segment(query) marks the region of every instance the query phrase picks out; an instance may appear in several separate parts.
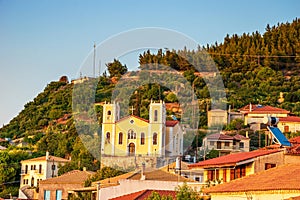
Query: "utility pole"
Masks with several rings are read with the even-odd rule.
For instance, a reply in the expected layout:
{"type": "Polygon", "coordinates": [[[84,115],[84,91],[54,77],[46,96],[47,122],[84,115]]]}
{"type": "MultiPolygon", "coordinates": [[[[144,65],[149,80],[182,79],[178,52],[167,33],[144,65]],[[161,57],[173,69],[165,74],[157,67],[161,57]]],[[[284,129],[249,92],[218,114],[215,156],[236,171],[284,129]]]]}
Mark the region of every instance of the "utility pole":
{"type": "Polygon", "coordinates": [[[95,79],[95,67],[96,53],[96,45],[94,41],[94,50],[93,63],[93,76],[95,79]]]}

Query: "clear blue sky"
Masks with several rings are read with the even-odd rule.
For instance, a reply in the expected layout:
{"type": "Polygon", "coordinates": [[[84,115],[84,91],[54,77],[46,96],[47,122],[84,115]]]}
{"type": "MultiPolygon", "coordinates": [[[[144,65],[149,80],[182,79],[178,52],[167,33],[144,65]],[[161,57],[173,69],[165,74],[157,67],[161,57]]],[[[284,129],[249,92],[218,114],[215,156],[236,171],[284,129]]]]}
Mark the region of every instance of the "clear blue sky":
{"type": "Polygon", "coordinates": [[[76,78],[80,65],[93,47],[93,42],[99,43],[111,36],[130,29],[146,27],[159,27],[171,29],[184,33],[197,41],[200,45],[210,44],[216,41],[221,42],[226,34],[258,31],[263,33],[266,24],[274,25],[278,22],[291,21],[300,15],[300,0],[254,0],[250,1],[230,0],[223,1],[217,0],[205,1],[197,0],[193,1],[157,0],[148,1],[134,0],[109,0],[105,1],[91,0],[0,0],[0,87],[1,91],[0,108],[0,126],[7,123],[23,109],[24,104],[32,100],[50,81],[58,80],[60,76],[66,75],[71,79],[76,78]]]}

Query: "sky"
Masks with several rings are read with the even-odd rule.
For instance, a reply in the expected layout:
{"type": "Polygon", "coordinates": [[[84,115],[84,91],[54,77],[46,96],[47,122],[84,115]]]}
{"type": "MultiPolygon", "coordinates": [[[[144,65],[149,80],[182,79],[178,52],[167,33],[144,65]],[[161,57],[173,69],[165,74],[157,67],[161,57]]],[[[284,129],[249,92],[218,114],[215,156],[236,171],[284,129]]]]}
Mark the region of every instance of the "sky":
{"type": "Polygon", "coordinates": [[[254,0],[250,1],[230,0],[223,1],[215,0],[188,0],[184,1],[168,0],[153,0],[149,1],[133,0],[112,0],[106,1],[94,0],[0,0],[0,88],[1,92],[0,101],[0,127],[7,123],[21,111],[26,103],[33,100],[45,87],[49,82],[58,80],[61,76],[66,75],[71,80],[79,77],[80,67],[88,55],[92,52],[94,43],[99,44],[114,35],[133,29],[148,27],[157,27],[177,31],[188,36],[201,45],[212,44],[216,42],[220,43],[226,35],[249,33],[256,31],[263,33],[267,24],[273,25],[283,22],[290,22],[297,17],[300,18],[300,1],[296,0],[254,0]]]}

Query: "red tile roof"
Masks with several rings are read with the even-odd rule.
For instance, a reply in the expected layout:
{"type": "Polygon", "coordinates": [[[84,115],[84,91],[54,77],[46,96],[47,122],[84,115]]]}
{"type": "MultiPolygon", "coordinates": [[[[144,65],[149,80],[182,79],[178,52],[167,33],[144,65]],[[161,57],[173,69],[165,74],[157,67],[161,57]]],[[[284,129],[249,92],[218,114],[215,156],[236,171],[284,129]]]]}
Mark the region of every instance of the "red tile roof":
{"type": "Polygon", "coordinates": [[[234,136],[233,135],[234,139],[239,140],[248,140],[250,139],[242,135],[238,134],[234,136]]]}
{"type": "Polygon", "coordinates": [[[231,140],[235,139],[231,136],[219,133],[217,133],[213,134],[207,135],[207,139],[211,139],[222,140],[231,140]]]}
{"type": "Polygon", "coordinates": [[[169,121],[166,121],[166,126],[169,127],[174,127],[177,123],[178,125],[179,121],[173,120],[169,121]]]}
{"type": "MultiPolygon", "coordinates": [[[[70,162],[70,160],[54,156],[49,156],[48,162],[49,161],[53,161],[53,160],[57,162],[70,162]]],[[[26,162],[29,161],[46,161],[46,156],[41,156],[43,157],[39,157],[26,160],[21,161],[21,162],[26,161],[26,162]]]]}
{"type": "Polygon", "coordinates": [[[175,191],[165,190],[143,190],[133,193],[129,194],[114,198],[110,199],[111,200],[144,200],[148,198],[153,192],[157,192],[161,196],[170,196],[173,198],[171,199],[176,199],[176,193],[175,191]]]}
{"type": "Polygon", "coordinates": [[[85,171],[75,170],[68,172],[60,176],[40,181],[40,184],[81,184],[81,183],[83,184],[85,180],[86,180],[96,172],[85,171]]]}
{"type": "MultiPolygon", "coordinates": [[[[281,113],[282,114],[286,114],[290,113],[290,112],[284,109],[274,107],[270,106],[254,105],[252,105],[252,111],[251,113],[255,113],[258,114],[262,113],[273,114],[277,114],[281,113]]],[[[239,112],[246,113],[250,113],[250,106],[251,105],[247,105],[245,106],[239,110],[241,111],[239,112]]]]}
{"type": "Polygon", "coordinates": [[[280,150],[254,150],[256,151],[246,152],[236,153],[230,154],[212,159],[207,160],[203,161],[193,164],[189,165],[189,168],[199,167],[210,168],[208,167],[219,166],[230,166],[234,165],[239,162],[254,158],[270,154],[280,152],[280,150]]]}
{"type": "Polygon", "coordinates": [[[296,137],[289,139],[290,143],[295,144],[300,144],[300,136],[299,136],[297,137],[296,137]]]}
{"type": "Polygon", "coordinates": [[[300,190],[300,173],[299,175],[300,168],[300,164],[289,164],[273,168],[251,175],[225,183],[205,189],[204,188],[204,192],[209,193],[217,193],[236,192],[257,191],[280,190],[281,193],[283,189],[284,190],[300,190]]]}
{"type": "Polygon", "coordinates": [[[296,116],[289,116],[287,117],[281,117],[279,118],[279,122],[300,122],[300,117],[296,116]]]}

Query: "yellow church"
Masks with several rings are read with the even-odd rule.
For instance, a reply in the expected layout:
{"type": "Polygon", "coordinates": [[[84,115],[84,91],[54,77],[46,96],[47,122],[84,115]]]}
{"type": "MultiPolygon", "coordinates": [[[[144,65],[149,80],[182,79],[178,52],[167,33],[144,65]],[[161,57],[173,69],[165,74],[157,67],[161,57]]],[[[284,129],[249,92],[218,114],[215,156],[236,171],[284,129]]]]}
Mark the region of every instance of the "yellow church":
{"type": "Polygon", "coordinates": [[[135,155],[169,157],[183,155],[183,131],[178,121],[166,121],[166,113],[165,102],[161,101],[151,101],[149,108],[149,120],[144,119],[134,115],[129,115],[120,119],[120,107],[118,103],[104,103],[103,108],[102,137],[101,144],[101,153],[105,156],[133,156],[135,155]]]}

